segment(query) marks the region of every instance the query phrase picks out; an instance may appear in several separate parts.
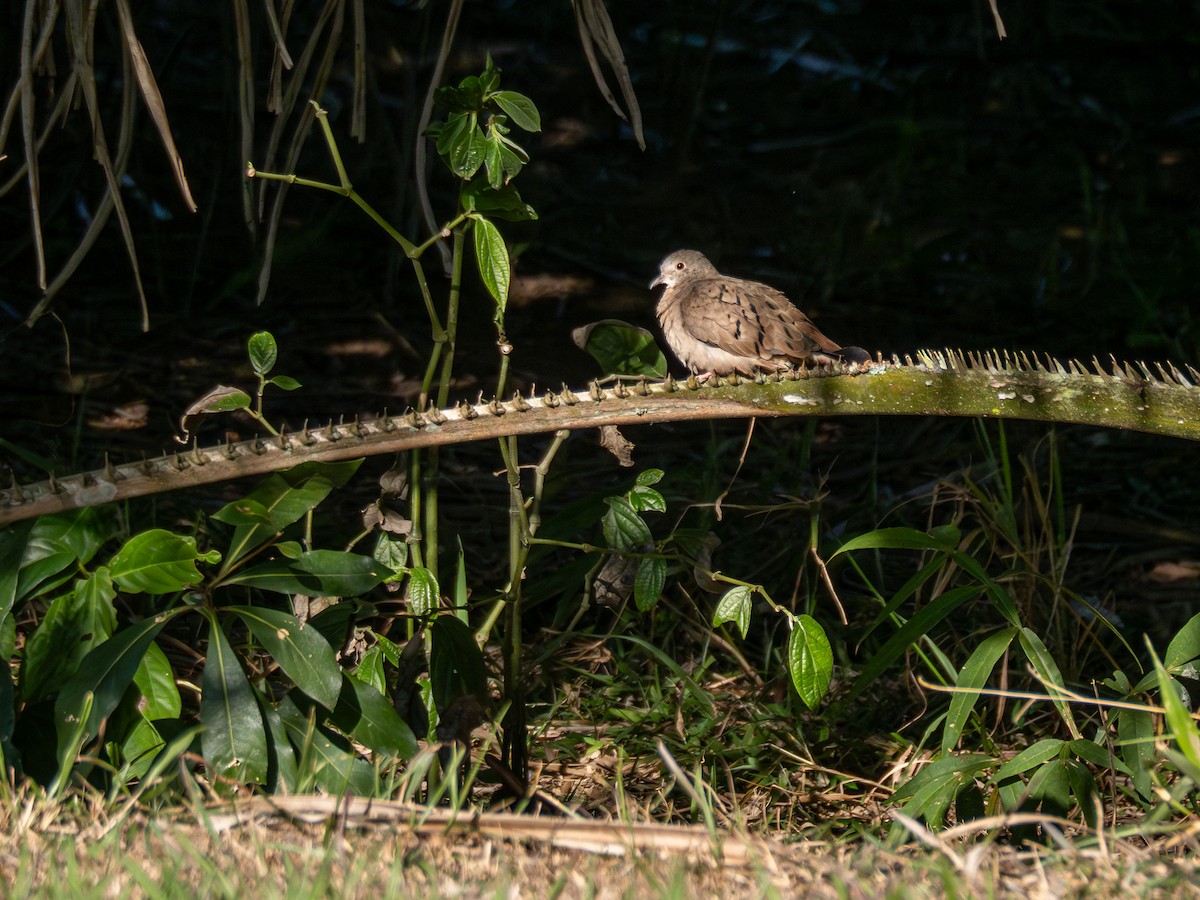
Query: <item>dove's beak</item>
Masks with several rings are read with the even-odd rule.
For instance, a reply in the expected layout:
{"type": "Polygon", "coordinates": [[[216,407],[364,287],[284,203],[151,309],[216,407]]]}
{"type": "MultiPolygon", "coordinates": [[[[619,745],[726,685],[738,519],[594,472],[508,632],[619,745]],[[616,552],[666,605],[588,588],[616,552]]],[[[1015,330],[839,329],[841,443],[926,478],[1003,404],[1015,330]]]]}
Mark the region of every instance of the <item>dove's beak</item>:
{"type": "Polygon", "coordinates": [[[652,289],[660,285],[665,284],[664,277],[660,271],[658,276],[650,283],[649,287],[652,289]]]}

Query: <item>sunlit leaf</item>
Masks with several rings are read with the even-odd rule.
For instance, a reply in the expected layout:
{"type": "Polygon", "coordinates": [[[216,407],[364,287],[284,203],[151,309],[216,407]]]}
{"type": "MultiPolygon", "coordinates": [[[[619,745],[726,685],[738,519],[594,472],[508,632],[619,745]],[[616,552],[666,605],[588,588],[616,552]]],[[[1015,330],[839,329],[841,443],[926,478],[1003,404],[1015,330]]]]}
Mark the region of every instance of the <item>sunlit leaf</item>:
{"type": "Polygon", "coordinates": [[[474,216],[474,242],[476,258],[483,283],[498,304],[497,315],[502,317],[507,302],[510,283],[510,266],[507,248],[499,231],[494,224],[481,216],[474,216]]]}
{"type": "Polygon", "coordinates": [[[342,683],[342,670],[335,657],[334,650],[319,631],[310,625],[303,624],[296,617],[278,610],[260,607],[234,606],[226,608],[244,621],[250,630],[274,660],[299,689],[326,708],[332,710],[337,702],[342,683]]]}
{"type": "Polygon", "coordinates": [[[632,375],[642,375],[659,378],[665,377],[667,370],[666,358],[658,346],[652,333],[646,329],[616,319],[607,319],[574,329],[571,335],[574,343],[594,358],[605,374],[632,375]]]}
{"type": "Polygon", "coordinates": [[[278,353],[276,340],[270,332],[260,331],[251,336],[248,341],[248,355],[254,371],[257,375],[264,376],[272,370],[277,363],[278,353]]]}
{"type": "Polygon", "coordinates": [[[405,600],[412,614],[419,618],[423,618],[435,612],[439,604],[440,598],[440,588],[434,575],[429,569],[422,567],[414,567],[409,572],[405,590],[405,600]]]}
{"type": "Polygon", "coordinates": [[[752,606],[752,589],[745,586],[735,586],[724,594],[717,603],[713,617],[713,627],[717,627],[727,622],[733,622],[738,628],[743,639],[746,637],[751,620],[752,606]]]}
{"type": "Polygon", "coordinates": [[[606,497],[605,502],[609,508],[602,520],[603,530],[608,547],[615,550],[626,550],[639,547],[652,542],[652,535],[649,528],[630,502],[625,497],[606,497]]]}
{"type": "Polygon", "coordinates": [[[125,592],[159,594],[172,593],[200,583],[204,579],[196,566],[197,560],[212,564],[220,561],[220,553],[214,549],[204,553],[198,551],[195,539],[189,535],[178,535],[164,529],[152,529],[132,537],[108,562],[113,581],[125,592]]]}
{"type": "Polygon", "coordinates": [[[497,103],[515,125],[528,132],[537,132],[541,130],[540,114],[535,104],[525,95],[511,91],[495,91],[490,94],[489,99],[497,103]]]}
{"type": "Polygon", "coordinates": [[[800,697],[810,709],[815,709],[825,695],[831,682],[833,667],[832,649],[824,630],[812,616],[803,614],[796,618],[788,643],[787,654],[788,667],[800,697]]]}
{"type": "Polygon", "coordinates": [[[211,615],[208,646],[202,678],[202,694],[198,716],[205,729],[201,737],[201,750],[213,775],[222,775],[245,783],[262,783],[266,781],[268,764],[265,728],[254,691],[246,677],[238,658],[215,617],[211,615]]]}
{"type": "Polygon", "coordinates": [[[346,675],[345,680],[347,688],[341,692],[341,697],[333,716],[333,723],[357,742],[377,753],[389,757],[408,759],[415,755],[418,749],[417,741],[411,729],[398,715],[391,702],[374,687],[362,680],[346,675]]]}

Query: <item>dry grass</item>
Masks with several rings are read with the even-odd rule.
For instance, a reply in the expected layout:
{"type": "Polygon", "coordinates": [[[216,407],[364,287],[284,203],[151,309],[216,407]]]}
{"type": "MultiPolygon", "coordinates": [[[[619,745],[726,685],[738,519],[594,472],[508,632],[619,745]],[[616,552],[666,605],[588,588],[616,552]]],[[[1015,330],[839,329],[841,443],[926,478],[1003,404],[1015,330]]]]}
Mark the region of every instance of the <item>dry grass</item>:
{"type": "Polygon", "coordinates": [[[274,896],[560,897],[741,896],[898,897],[949,895],[1055,897],[1129,893],[1193,897],[1200,882],[1191,834],[1152,844],[1135,840],[1093,843],[1090,848],[1025,849],[984,840],[924,838],[894,851],[869,841],[802,841],[788,844],[771,837],[719,832],[716,841],[695,827],[611,823],[509,814],[459,815],[379,802],[342,806],[328,797],[298,797],[193,812],[176,810],[151,817],[140,812],[103,834],[88,836],[89,826],[62,811],[49,822],[52,807],[43,807],[37,827],[22,827],[14,817],[0,840],[0,872],[12,896],[72,894],[79,897],[274,896]]]}

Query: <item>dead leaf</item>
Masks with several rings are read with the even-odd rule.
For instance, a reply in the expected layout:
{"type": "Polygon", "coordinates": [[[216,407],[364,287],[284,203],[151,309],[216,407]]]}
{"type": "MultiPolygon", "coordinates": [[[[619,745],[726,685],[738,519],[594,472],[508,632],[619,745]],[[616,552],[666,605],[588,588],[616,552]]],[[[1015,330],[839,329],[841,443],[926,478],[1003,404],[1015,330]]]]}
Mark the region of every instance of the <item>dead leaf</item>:
{"type": "Polygon", "coordinates": [[[631,468],[634,464],[632,454],[635,444],[625,439],[616,426],[600,426],[600,446],[614,455],[621,466],[631,468]]]}

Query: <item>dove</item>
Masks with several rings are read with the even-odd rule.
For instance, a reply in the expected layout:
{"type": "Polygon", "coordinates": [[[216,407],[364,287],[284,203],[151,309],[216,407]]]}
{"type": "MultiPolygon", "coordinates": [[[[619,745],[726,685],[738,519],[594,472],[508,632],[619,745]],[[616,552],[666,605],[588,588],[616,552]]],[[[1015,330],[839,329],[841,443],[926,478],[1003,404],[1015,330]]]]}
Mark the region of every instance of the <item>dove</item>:
{"type": "Polygon", "coordinates": [[[666,257],[650,287],[666,286],[655,309],[666,341],[677,357],[694,373],[753,375],[758,370],[772,371],[795,365],[828,365],[836,362],[856,364],[871,361],[871,354],[859,347],[842,347],[824,335],[783,293],[765,284],[721,274],[702,253],[694,250],[677,250],[666,257]]]}

